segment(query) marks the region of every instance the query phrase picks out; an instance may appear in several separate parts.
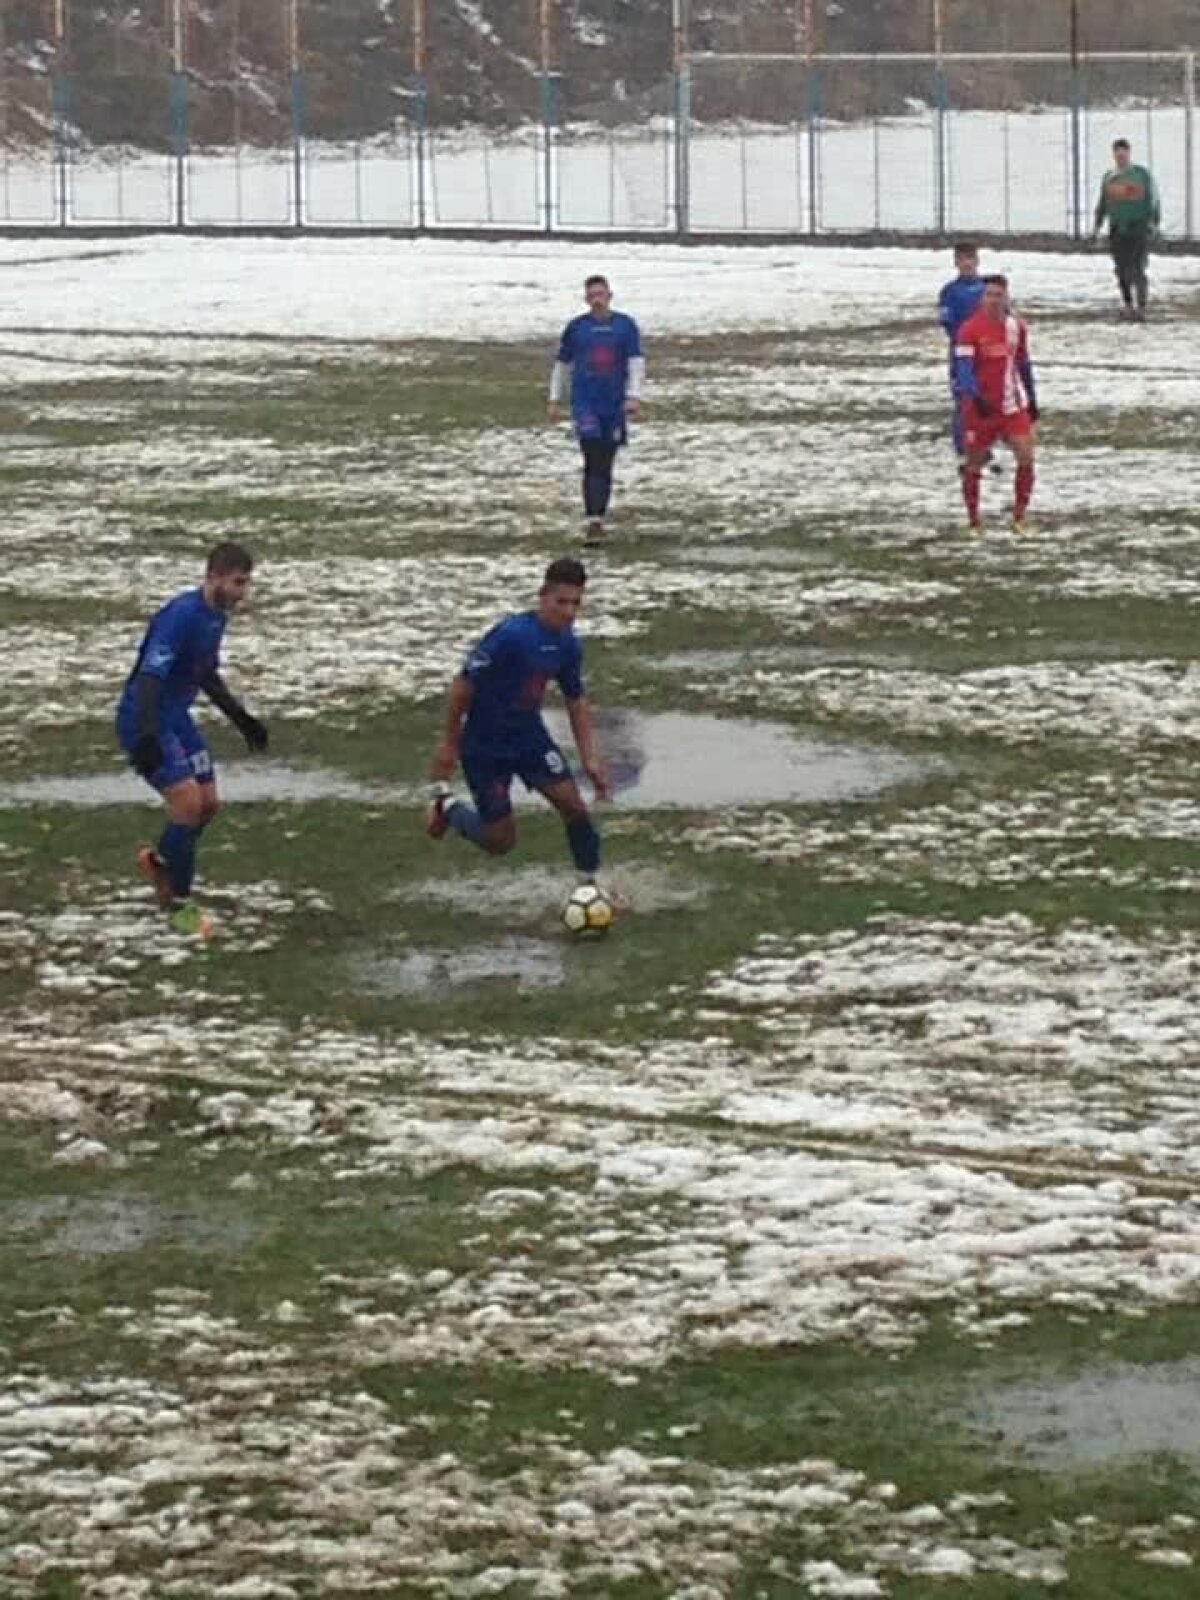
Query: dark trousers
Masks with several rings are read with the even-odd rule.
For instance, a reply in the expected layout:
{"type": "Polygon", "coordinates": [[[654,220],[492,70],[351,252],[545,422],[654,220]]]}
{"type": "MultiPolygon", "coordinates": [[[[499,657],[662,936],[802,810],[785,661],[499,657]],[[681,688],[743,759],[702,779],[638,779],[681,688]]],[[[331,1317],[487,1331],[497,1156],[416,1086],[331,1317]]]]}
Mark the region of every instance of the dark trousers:
{"type": "Polygon", "coordinates": [[[607,513],[612,491],[613,470],[618,444],[610,440],[582,439],[580,443],[584,464],[582,481],[585,512],[589,518],[603,517],[607,513]]]}
{"type": "Polygon", "coordinates": [[[1148,228],[1145,223],[1134,223],[1121,230],[1110,230],[1109,246],[1123,303],[1128,306],[1133,305],[1135,297],[1138,308],[1145,310],[1148,294],[1147,266],[1149,245],[1148,228]]]}

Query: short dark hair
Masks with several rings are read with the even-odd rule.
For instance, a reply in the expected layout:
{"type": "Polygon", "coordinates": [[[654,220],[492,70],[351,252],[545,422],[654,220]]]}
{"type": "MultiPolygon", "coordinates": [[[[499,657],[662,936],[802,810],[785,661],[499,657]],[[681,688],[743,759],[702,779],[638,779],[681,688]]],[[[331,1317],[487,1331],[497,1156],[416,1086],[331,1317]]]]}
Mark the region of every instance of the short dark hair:
{"type": "Polygon", "coordinates": [[[1124,137],[1119,137],[1113,141],[1112,150],[1122,149],[1131,150],[1131,145],[1129,139],[1124,137]]]}
{"type": "Polygon", "coordinates": [[[978,244],[969,240],[957,240],[953,246],[953,255],[958,256],[965,255],[978,256],[980,252],[978,244]]]}
{"type": "Polygon", "coordinates": [[[587,578],[586,570],[582,562],[572,557],[562,557],[552,561],[546,569],[542,586],[543,591],[561,585],[583,588],[586,584],[587,578]]]}
{"type": "Polygon", "coordinates": [[[585,280],[584,284],[585,292],[592,287],[596,285],[600,285],[606,288],[610,287],[608,279],[602,274],[595,273],[588,276],[585,280]]]}
{"type": "Polygon", "coordinates": [[[218,544],[209,553],[206,566],[207,576],[217,576],[232,573],[252,572],[254,565],[254,558],[245,547],[235,542],[226,541],[218,544]]]}
{"type": "Polygon", "coordinates": [[[1007,290],[1009,286],[1009,281],[1006,275],[1002,273],[993,273],[985,276],[984,279],[985,286],[995,285],[1007,290]]]}

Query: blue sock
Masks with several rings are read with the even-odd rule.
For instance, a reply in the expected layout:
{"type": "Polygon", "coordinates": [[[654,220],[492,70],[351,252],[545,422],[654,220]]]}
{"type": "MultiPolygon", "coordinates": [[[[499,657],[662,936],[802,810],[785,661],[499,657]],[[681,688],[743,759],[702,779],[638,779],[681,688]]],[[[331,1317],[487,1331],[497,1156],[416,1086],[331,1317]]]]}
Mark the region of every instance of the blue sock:
{"type": "Polygon", "coordinates": [[[445,809],[445,817],[452,829],[481,848],[484,848],[485,825],[476,810],[460,801],[455,801],[445,809]]]}
{"type": "Polygon", "coordinates": [[[185,899],[190,895],[195,874],[196,862],[196,847],[202,830],[175,823],[168,823],[158,843],[158,851],[167,867],[173,891],[178,898],[185,899]]]}
{"type": "Polygon", "coordinates": [[[593,874],[599,869],[601,858],[601,844],[600,835],[589,817],[567,822],[566,830],[573,861],[578,870],[589,875],[593,874]]]}

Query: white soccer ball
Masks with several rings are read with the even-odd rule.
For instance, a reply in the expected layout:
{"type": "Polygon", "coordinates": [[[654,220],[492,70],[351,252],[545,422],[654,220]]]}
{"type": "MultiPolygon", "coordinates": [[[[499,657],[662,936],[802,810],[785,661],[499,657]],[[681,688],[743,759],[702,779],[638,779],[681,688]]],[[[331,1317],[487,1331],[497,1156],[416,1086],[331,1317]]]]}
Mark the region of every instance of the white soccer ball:
{"type": "Polygon", "coordinates": [[[563,909],[562,917],[567,930],[573,935],[579,937],[598,937],[608,932],[616,918],[616,908],[611,898],[595,884],[585,883],[575,888],[563,909]]]}

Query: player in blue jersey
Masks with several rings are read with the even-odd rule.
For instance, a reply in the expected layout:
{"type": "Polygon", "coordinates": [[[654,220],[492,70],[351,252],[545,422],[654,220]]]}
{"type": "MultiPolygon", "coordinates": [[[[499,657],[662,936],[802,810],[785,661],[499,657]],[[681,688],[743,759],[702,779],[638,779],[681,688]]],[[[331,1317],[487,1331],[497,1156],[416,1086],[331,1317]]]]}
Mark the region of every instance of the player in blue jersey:
{"type": "Polygon", "coordinates": [[[612,308],[612,292],[607,280],[598,274],[586,278],[584,289],[588,311],[570,321],[563,332],[551,379],[549,406],[550,421],[558,421],[569,375],[573,424],[584,459],[583,492],[588,539],[602,535],[612,493],[613,469],[617,452],[627,441],[627,420],[639,416],[645,373],[645,363],[638,326],[633,318],[612,308]]]}
{"type": "Polygon", "coordinates": [[[943,286],[938,296],[939,322],[948,339],[948,365],[952,402],[952,438],[960,470],[964,470],[967,454],[963,400],[956,373],[954,346],[959,328],[981,307],[986,282],[979,272],[979,248],[973,243],[961,241],[954,245],[954,259],[957,275],[943,286]]]}
{"type": "Polygon", "coordinates": [[[136,773],[163,795],[169,817],[157,847],[141,847],[138,866],[154,885],[160,905],[171,914],[171,925],[179,932],[209,934],[212,922],[191,901],[198,840],[219,809],[214,767],[208,745],[190,711],[198,693],[203,693],[239,729],[252,752],[267,749],[268,731],[233,695],[219,674],[220,648],[229,617],[249,592],[253,567],[252,556],[238,544],[225,542],[210,551],[203,586],[182,592],[158,611],[149,624],[120,699],[117,716],[118,739],[136,773]]]}
{"type": "Polygon", "coordinates": [[[444,730],[432,764],[435,793],[427,831],[438,840],[452,829],[490,854],[506,854],[517,841],[510,789],[515,776],[545,797],[562,816],[574,865],[585,879],[594,878],[601,861],[601,840],[566,758],[551,736],[540,714],[545,690],[552,680],[561,687],[580,760],[600,800],[610,795],[607,775],[596,748],[592,718],[582,678],[582,647],[574,630],[587,578],[581,562],[563,557],[546,568],[536,610],[510,615],[489,631],[468,656],[452,685],[444,730]],[[446,786],[460,762],[474,805],[453,797],[446,786]]]}

